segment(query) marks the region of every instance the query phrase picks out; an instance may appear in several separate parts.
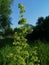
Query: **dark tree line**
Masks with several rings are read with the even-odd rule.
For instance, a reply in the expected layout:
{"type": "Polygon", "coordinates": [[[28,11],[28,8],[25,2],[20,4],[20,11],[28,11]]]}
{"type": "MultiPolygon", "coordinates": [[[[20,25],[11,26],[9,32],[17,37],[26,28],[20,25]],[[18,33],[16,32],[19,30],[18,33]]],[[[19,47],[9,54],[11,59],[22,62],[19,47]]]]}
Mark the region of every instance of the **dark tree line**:
{"type": "Polygon", "coordinates": [[[4,29],[10,28],[11,22],[10,13],[11,15],[11,5],[13,0],[0,0],[0,29],[4,30],[3,29],[6,30],[4,29]]]}
{"type": "Polygon", "coordinates": [[[47,16],[44,18],[42,17],[38,18],[36,25],[34,28],[34,29],[32,33],[27,35],[26,38],[29,40],[34,40],[32,41],[36,40],[41,39],[39,40],[44,40],[49,41],[49,16],[47,16]]]}

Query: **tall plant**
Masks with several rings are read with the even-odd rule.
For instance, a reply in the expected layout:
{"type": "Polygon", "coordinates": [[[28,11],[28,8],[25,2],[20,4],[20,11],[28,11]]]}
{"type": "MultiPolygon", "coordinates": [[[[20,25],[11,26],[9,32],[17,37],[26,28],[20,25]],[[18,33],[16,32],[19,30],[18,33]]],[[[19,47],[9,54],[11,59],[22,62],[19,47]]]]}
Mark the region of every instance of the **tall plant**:
{"type": "Polygon", "coordinates": [[[19,19],[18,24],[22,24],[21,25],[26,23],[26,18],[24,18],[25,8],[24,10],[24,5],[20,3],[19,2],[18,7],[20,10],[20,21],[19,19]]]}

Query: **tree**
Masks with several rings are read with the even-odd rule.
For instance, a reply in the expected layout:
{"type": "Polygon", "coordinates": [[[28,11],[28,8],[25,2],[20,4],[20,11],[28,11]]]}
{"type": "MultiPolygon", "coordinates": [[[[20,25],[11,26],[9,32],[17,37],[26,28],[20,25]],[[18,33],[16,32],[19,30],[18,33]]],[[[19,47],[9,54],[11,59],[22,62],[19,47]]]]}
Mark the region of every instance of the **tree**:
{"type": "Polygon", "coordinates": [[[3,29],[10,27],[11,22],[10,19],[11,9],[10,9],[12,2],[12,0],[0,0],[0,28],[3,29]]]}
{"type": "Polygon", "coordinates": [[[32,33],[27,35],[26,38],[30,39],[31,40],[37,40],[37,39],[49,41],[49,16],[47,16],[44,18],[42,17],[38,18],[38,20],[35,27],[34,28],[33,32],[32,33]]]}
{"type": "Polygon", "coordinates": [[[43,38],[46,40],[49,40],[49,16],[46,16],[45,19],[42,17],[39,18],[37,23],[39,24],[36,26],[36,31],[38,27],[38,29],[39,30],[38,33],[40,31],[40,33],[39,33],[42,37],[43,38]]]}

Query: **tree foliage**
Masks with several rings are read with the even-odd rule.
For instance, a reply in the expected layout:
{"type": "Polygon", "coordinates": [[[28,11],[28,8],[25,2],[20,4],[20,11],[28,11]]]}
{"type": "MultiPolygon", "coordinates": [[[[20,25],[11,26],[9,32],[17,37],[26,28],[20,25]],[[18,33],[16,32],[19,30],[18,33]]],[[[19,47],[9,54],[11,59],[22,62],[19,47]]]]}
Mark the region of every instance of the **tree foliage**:
{"type": "Polygon", "coordinates": [[[33,32],[30,34],[29,34],[26,36],[28,39],[31,38],[31,40],[37,40],[37,39],[49,41],[49,16],[48,16],[44,18],[42,17],[40,17],[37,22],[35,27],[34,28],[33,32]]]}
{"type": "Polygon", "coordinates": [[[4,28],[10,27],[11,22],[10,19],[11,9],[10,9],[12,2],[12,0],[5,0],[7,1],[3,0],[0,0],[0,27],[6,29],[4,28]]]}

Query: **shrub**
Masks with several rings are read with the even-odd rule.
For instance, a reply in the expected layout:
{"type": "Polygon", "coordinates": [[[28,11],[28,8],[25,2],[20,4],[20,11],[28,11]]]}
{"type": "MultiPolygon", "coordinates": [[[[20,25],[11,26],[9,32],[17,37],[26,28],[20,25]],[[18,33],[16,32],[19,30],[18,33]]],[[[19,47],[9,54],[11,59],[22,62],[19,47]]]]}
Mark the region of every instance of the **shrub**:
{"type": "Polygon", "coordinates": [[[49,65],[49,44],[46,42],[42,42],[38,40],[39,41],[35,42],[35,44],[38,48],[38,56],[40,60],[40,64],[43,65],[49,65]]]}
{"type": "Polygon", "coordinates": [[[27,44],[27,41],[21,34],[15,33],[14,38],[13,46],[12,47],[8,45],[5,46],[7,47],[5,47],[0,50],[1,56],[0,61],[1,59],[0,64],[3,65],[40,65],[40,61],[38,57],[38,53],[37,50],[38,48],[36,46],[32,47],[27,44]]]}

